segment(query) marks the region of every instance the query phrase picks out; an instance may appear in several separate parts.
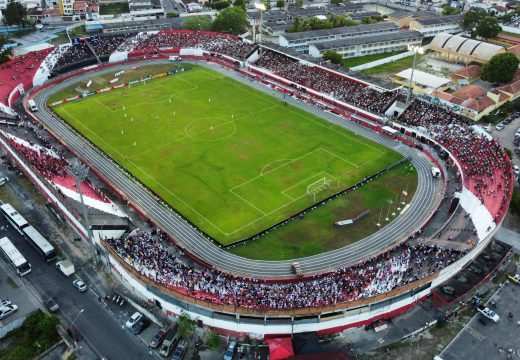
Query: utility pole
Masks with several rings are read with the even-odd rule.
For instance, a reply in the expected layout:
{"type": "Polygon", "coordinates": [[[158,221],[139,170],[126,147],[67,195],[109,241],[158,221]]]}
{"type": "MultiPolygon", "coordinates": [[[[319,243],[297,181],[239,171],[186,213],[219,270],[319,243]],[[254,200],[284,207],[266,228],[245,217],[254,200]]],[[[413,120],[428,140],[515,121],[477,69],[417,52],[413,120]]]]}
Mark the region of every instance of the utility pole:
{"type": "Polygon", "coordinates": [[[88,168],[79,161],[78,159],[74,159],[67,168],[68,171],[74,179],[78,192],[80,196],[80,201],[82,209],[84,220],[84,225],[86,229],[88,238],[88,242],[90,249],[92,253],[93,263],[94,267],[97,268],[98,262],[93,233],[92,232],[88,216],[88,212],[84,202],[83,195],[81,187],[81,183],[86,179],[88,172],[88,168]]]}

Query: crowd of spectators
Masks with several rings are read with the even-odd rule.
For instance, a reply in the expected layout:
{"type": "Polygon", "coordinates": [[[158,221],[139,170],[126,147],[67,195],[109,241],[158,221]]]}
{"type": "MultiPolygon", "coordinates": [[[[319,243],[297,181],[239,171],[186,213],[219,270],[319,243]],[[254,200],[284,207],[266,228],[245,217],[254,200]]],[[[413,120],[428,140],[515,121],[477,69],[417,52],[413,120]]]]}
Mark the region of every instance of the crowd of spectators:
{"type": "Polygon", "coordinates": [[[404,244],[388,252],[353,266],[341,268],[329,274],[315,276],[314,278],[297,282],[271,283],[260,279],[246,278],[225,273],[212,269],[200,268],[190,264],[172,252],[166,244],[166,237],[159,233],[137,232],[126,238],[107,239],[107,243],[115,250],[122,259],[138,272],[146,277],[171,289],[197,298],[221,304],[261,309],[284,309],[323,306],[369,297],[384,293],[403,285],[434,273],[460,258],[464,253],[435,246],[420,245],[411,247],[404,244]]]}
{"type": "MultiPolygon", "coordinates": [[[[498,216],[504,211],[508,200],[511,177],[510,172],[510,162],[504,149],[492,138],[473,129],[470,122],[461,116],[441,107],[431,105],[416,99],[399,118],[400,122],[425,129],[432,135],[434,139],[446,147],[459,161],[462,167],[465,178],[465,183],[479,199],[482,203],[486,203],[486,198],[491,202],[501,204],[497,207],[492,206],[496,211],[491,211],[496,221],[498,216]]],[[[489,210],[491,204],[486,204],[489,210]]]]}
{"type": "Polygon", "coordinates": [[[381,92],[373,89],[339,74],[324,69],[320,67],[304,65],[295,59],[291,58],[280,53],[268,50],[264,50],[258,60],[253,64],[259,67],[264,68],[282,77],[299,84],[326,94],[362,109],[370,111],[377,114],[383,113],[396,95],[394,92],[381,92]]]}
{"type": "Polygon", "coordinates": [[[171,31],[167,30],[156,33],[139,43],[133,50],[147,50],[157,52],[161,49],[182,48],[195,48],[204,50],[210,52],[215,52],[232,57],[239,60],[243,60],[255,49],[256,45],[245,41],[240,38],[230,36],[225,34],[217,33],[189,31],[171,31]]]}
{"type": "Polygon", "coordinates": [[[108,57],[119,48],[119,46],[126,42],[130,39],[133,39],[136,35],[136,33],[126,33],[122,34],[100,35],[99,40],[95,41],[86,40],[84,41],[89,41],[98,57],[108,57]]]}
{"type": "Polygon", "coordinates": [[[95,57],[90,48],[85,41],[81,41],[79,44],[68,46],[63,46],[58,49],[56,55],[58,58],[55,64],[55,68],[59,68],[66,67],[73,64],[85,61],[86,60],[95,58],[95,57]]]}

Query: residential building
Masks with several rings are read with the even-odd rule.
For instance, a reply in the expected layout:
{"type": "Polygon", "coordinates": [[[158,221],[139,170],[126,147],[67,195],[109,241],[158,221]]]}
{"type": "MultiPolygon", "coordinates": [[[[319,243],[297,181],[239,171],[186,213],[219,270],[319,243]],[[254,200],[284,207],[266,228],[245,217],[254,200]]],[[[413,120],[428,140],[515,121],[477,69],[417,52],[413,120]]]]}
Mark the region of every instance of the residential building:
{"type": "Polygon", "coordinates": [[[396,33],[399,31],[399,27],[395,24],[383,22],[374,24],[360,25],[336,28],[285,34],[279,36],[279,45],[299,52],[308,52],[309,44],[316,43],[323,43],[329,41],[345,40],[346,39],[364,36],[385,34],[386,33],[396,33]]]}
{"type": "Polygon", "coordinates": [[[72,17],[74,13],[74,9],[73,8],[74,4],[74,0],[58,0],[58,6],[62,17],[72,17]]]}
{"type": "Polygon", "coordinates": [[[458,87],[468,85],[474,82],[479,79],[481,75],[483,70],[481,66],[474,64],[465,67],[451,74],[451,79],[453,83],[458,87]]]}
{"type": "Polygon", "coordinates": [[[440,58],[444,60],[468,64],[471,62],[475,62],[483,64],[487,63],[495,55],[506,52],[506,49],[502,46],[460,36],[444,33],[440,33],[435,36],[431,44],[431,50],[440,58]]]}
{"type": "Polygon", "coordinates": [[[310,56],[318,58],[322,56],[325,51],[334,51],[342,55],[343,58],[355,57],[368,55],[387,52],[397,51],[406,49],[410,46],[420,46],[423,38],[421,33],[414,31],[399,31],[374,35],[355,37],[344,39],[314,43],[310,44],[308,51],[310,56]]]}
{"type": "Polygon", "coordinates": [[[464,15],[453,15],[436,17],[429,17],[414,19],[410,21],[410,30],[420,31],[425,37],[429,37],[441,33],[448,33],[452,34],[461,32],[462,30],[460,23],[464,15]]]}

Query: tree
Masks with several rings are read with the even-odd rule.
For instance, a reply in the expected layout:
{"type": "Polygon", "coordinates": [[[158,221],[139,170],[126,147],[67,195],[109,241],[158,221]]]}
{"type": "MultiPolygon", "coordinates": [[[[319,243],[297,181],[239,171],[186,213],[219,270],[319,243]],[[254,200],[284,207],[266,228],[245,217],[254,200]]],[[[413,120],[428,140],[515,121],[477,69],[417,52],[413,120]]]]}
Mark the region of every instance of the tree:
{"type": "Polygon", "coordinates": [[[496,83],[506,83],[512,80],[516,73],[520,62],[515,54],[508,52],[495,55],[491,59],[488,63],[484,65],[483,73],[481,78],[486,81],[496,83]]]}
{"type": "Polygon", "coordinates": [[[21,4],[12,0],[10,0],[4,12],[4,21],[5,25],[9,26],[14,25],[23,26],[27,21],[27,9],[21,4]]]}
{"type": "Polygon", "coordinates": [[[476,8],[472,8],[465,13],[461,23],[463,30],[469,32],[474,36],[474,32],[478,23],[484,18],[488,15],[487,14],[485,10],[476,8]]]}
{"type": "Polygon", "coordinates": [[[9,59],[13,52],[13,48],[4,48],[4,47],[9,41],[8,37],[3,35],[0,35],[0,64],[4,63],[9,60],[9,59]]]}
{"type": "Polygon", "coordinates": [[[207,345],[209,349],[215,349],[219,347],[220,345],[220,336],[216,333],[211,330],[208,330],[208,338],[207,345]]]}
{"type": "Polygon", "coordinates": [[[498,20],[494,17],[490,16],[487,16],[478,23],[475,31],[476,35],[477,35],[485,39],[494,38],[502,31],[501,27],[498,20]]]}
{"type": "Polygon", "coordinates": [[[442,15],[455,15],[460,13],[460,11],[448,5],[444,5],[442,8],[442,15]]]}
{"type": "Polygon", "coordinates": [[[181,338],[187,333],[193,332],[195,329],[196,325],[196,321],[190,318],[190,317],[186,312],[182,311],[178,317],[178,321],[179,327],[178,331],[179,333],[179,337],[181,338]]]}
{"type": "Polygon", "coordinates": [[[204,16],[195,16],[191,17],[185,17],[182,22],[182,28],[188,30],[210,30],[212,27],[212,22],[210,17],[204,16]]]}
{"type": "Polygon", "coordinates": [[[281,9],[284,8],[285,8],[285,0],[277,0],[276,5],[276,7],[281,9]]]}
{"type": "Polygon", "coordinates": [[[302,8],[303,6],[303,0],[295,0],[295,7],[298,8],[302,8]]]}
{"type": "Polygon", "coordinates": [[[248,24],[245,10],[239,7],[230,7],[220,11],[217,15],[213,23],[213,30],[220,32],[230,33],[236,35],[240,34],[244,32],[248,24]]]}
{"type": "Polygon", "coordinates": [[[245,11],[246,5],[246,1],[244,0],[236,0],[233,2],[233,6],[236,7],[240,7],[244,9],[245,11]]]}
{"type": "Polygon", "coordinates": [[[330,0],[330,3],[335,5],[339,5],[339,4],[343,3],[343,0],[330,0]]]}
{"type": "Polygon", "coordinates": [[[216,1],[211,3],[211,7],[216,10],[221,10],[230,6],[229,2],[227,1],[216,1]]]}
{"type": "Polygon", "coordinates": [[[334,51],[325,51],[323,55],[323,60],[329,61],[335,64],[339,64],[338,65],[342,63],[342,55],[334,51]]]}
{"type": "Polygon", "coordinates": [[[510,207],[511,213],[516,214],[514,215],[520,216],[520,190],[516,189],[514,189],[512,198],[510,203],[510,207]]]}

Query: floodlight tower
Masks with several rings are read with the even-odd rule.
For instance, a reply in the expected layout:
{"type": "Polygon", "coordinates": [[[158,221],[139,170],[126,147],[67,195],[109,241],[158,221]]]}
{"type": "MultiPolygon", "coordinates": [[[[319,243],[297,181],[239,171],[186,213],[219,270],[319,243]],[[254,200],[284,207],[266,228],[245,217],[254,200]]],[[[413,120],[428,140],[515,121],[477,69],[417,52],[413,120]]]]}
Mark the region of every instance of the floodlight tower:
{"type": "Polygon", "coordinates": [[[259,36],[259,42],[260,44],[262,43],[262,39],[263,21],[263,13],[266,9],[266,5],[264,3],[258,2],[254,4],[255,8],[256,8],[261,11],[260,12],[261,16],[260,17],[259,36]]]}
{"type": "Polygon", "coordinates": [[[417,53],[422,54],[424,53],[424,49],[420,46],[418,46],[410,45],[408,48],[409,50],[414,52],[414,56],[412,69],[411,74],[409,81],[409,91],[406,104],[410,104],[412,98],[413,92],[412,84],[413,80],[414,70],[415,72],[416,63],[417,53]]]}
{"type": "Polygon", "coordinates": [[[97,267],[98,263],[93,234],[91,228],[88,216],[88,212],[84,202],[83,195],[81,187],[81,183],[86,179],[88,172],[88,168],[84,165],[77,159],[75,159],[68,165],[67,169],[71,176],[74,178],[78,192],[80,196],[80,203],[81,203],[84,220],[84,225],[86,229],[88,238],[89,247],[92,253],[94,267],[97,267]]]}

